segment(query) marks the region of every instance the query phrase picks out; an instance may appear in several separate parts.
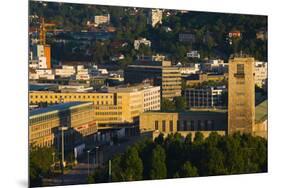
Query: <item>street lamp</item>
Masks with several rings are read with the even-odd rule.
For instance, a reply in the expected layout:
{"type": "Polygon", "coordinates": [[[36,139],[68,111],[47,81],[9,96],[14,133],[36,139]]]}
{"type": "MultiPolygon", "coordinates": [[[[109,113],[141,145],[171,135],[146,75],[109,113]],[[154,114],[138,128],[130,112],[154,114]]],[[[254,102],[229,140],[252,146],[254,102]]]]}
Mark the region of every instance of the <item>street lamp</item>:
{"type": "Polygon", "coordinates": [[[61,150],[62,156],[61,160],[62,166],[62,175],[64,172],[65,163],[64,158],[64,131],[65,131],[69,128],[67,127],[60,127],[59,129],[61,132],[61,150]]]}
{"type": "Polygon", "coordinates": [[[89,150],[87,150],[88,162],[88,177],[89,175],[89,155],[91,151],[89,150]]]}
{"type": "Polygon", "coordinates": [[[96,162],[98,167],[99,165],[99,164],[98,161],[99,163],[98,158],[98,152],[99,146],[97,146],[95,147],[96,151],[96,162]]]}

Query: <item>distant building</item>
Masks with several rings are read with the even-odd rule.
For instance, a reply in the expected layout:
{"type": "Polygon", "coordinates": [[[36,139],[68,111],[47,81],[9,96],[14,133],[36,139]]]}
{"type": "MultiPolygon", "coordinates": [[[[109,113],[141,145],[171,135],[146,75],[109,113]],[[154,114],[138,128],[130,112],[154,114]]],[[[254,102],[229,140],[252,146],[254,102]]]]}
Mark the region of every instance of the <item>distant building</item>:
{"type": "Polygon", "coordinates": [[[32,80],[38,80],[42,79],[47,80],[54,80],[55,78],[55,77],[54,73],[52,69],[34,69],[33,71],[29,71],[29,79],[32,80]]]}
{"type": "Polygon", "coordinates": [[[267,73],[267,62],[255,62],[255,85],[256,85],[261,88],[263,88],[266,84],[268,76],[267,73]]]}
{"type": "Polygon", "coordinates": [[[230,31],[228,34],[228,37],[231,38],[240,38],[241,36],[241,32],[237,30],[232,30],[234,31],[230,31]]]}
{"type": "Polygon", "coordinates": [[[89,70],[84,68],[84,66],[82,65],[78,65],[76,68],[76,80],[89,80],[90,78],[89,70]]]}
{"type": "Polygon", "coordinates": [[[63,64],[62,68],[59,68],[55,69],[55,75],[61,77],[69,77],[76,74],[76,71],[74,66],[64,65],[63,64]]]}
{"type": "Polygon", "coordinates": [[[34,146],[43,147],[56,147],[59,151],[61,147],[57,147],[61,144],[61,131],[58,129],[61,127],[67,127],[68,129],[64,132],[65,148],[66,150],[70,150],[79,145],[89,142],[97,131],[97,126],[94,119],[94,111],[93,104],[88,102],[71,102],[62,104],[54,105],[44,108],[39,109],[31,110],[29,116],[29,144],[34,146]]]}
{"type": "Polygon", "coordinates": [[[94,21],[97,26],[101,24],[109,24],[110,20],[110,14],[106,14],[108,15],[99,15],[94,17],[94,21]]]}
{"type": "Polygon", "coordinates": [[[182,65],[178,63],[176,66],[179,67],[180,73],[183,75],[198,74],[196,73],[200,72],[200,65],[199,63],[195,63],[191,64],[192,63],[187,64],[187,66],[182,66],[182,65]]]}
{"type": "Polygon", "coordinates": [[[179,41],[181,42],[185,42],[194,43],[196,41],[195,34],[191,33],[180,33],[179,36],[179,41]]]}
{"type": "Polygon", "coordinates": [[[184,96],[186,100],[187,104],[188,107],[193,108],[213,108],[222,107],[223,105],[222,97],[224,92],[226,91],[226,88],[224,87],[207,87],[205,88],[187,88],[182,92],[184,92],[184,96]]]}
{"type": "Polygon", "coordinates": [[[197,51],[191,51],[186,54],[188,58],[196,58],[200,59],[200,53],[197,51]]]}
{"type": "Polygon", "coordinates": [[[228,79],[228,75],[227,73],[223,74],[216,74],[204,73],[200,74],[193,74],[182,77],[185,82],[186,86],[190,87],[194,87],[199,85],[203,83],[204,82],[213,81],[217,82],[226,81],[228,79]]]}
{"type": "Polygon", "coordinates": [[[254,79],[255,67],[255,62],[254,58],[235,57],[235,58],[229,60],[229,68],[228,91],[228,134],[232,134],[236,132],[247,133],[253,133],[253,127],[255,123],[255,83],[254,79]]]}
{"type": "Polygon", "coordinates": [[[154,28],[158,23],[161,24],[162,24],[163,11],[159,9],[152,9],[149,11],[148,18],[148,24],[149,24],[154,28]]]}
{"type": "Polygon", "coordinates": [[[267,37],[268,34],[266,30],[261,30],[257,32],[256,35],[256,39],[258,39],[263,40],[263,41],[268,39],[268,35],[267,37]]]}
{"type": "Polygon", "coordinates": [[[125,86],[110,87],[104,89],[99,92],[84,92],[86,93],[78,92],[60,92],[60,93],[48,91],[42,92],[39,91],[29,92],[29,100],[30,104],[36,104],[45,103],[51,104],[71,102],[92,102],[94,106],[94,117],[96,122],[99,126],[104,125],[122,123],[132,123],[138,120],[140,114],[146,111],[154,111],[160,109],[160,86],[150,86],[146,84],[139,84],[141,85],[125,86]]]}
{"type": "Polygon", "coordinates": [[[155,56],[157,57],[139,59],[133,64],[128,66],[124,71],[124,75],[125,83],[137,83],[148,82],[156,86],[161,86],[161,97],[171,99],[177,96],[181,96],[181,74],[178,67],[172,66],[170,61],[166,61],[160,56],[155,56]]]}
{"type": "Polygon", "coordinates": [[[228,63],[224,63],[224,61],[220,59],[211,59],[213,60],[208,60],[208,61],[201,64],[202,71],[207,72],[211,72],[219,74],[223,74],[228,72],[228,63]]]}
{"type": "Polygon", "coordinates": [[[134,49],[138,50],[141,44],[143,44],[143,45],[151,47],[151,41],[146,39],[147,38],[140,38],[142,39],[134,40],[134,49]]]}

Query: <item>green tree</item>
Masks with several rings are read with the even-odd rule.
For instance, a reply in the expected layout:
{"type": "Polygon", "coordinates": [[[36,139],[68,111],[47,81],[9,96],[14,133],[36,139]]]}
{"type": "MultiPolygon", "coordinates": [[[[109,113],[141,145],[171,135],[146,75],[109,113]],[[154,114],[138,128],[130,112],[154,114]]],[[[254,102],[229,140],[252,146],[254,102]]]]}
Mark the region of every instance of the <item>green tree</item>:
{"type": "Polygon", "coordinates": [[[177,111],[184,111],[186,108],[187,104],[185,98],[181,96],[177,96],[179,97],[175,97],[174,100],[175,106],[177,111]]]}
{"type": "Polygon", "coordinates": [[[201,132],[197,132],[195,133],[194,142],[193,140],[194,144],[195,144],[199,145],[203,143],[204,141],[204,137],[202,133],[201,132]]]}
{"type": "Polygon", "coordinates": [[[198,176],[197,168],[196,167],[192,165],[190,161],[186,161],[188,162],[185,162],[179,172],[179,176],[182,177],[194,177],[198,176]]]}
{"type": "Polygon", "coordinates": [[[42,182],[42,177],[49,175],[51,171],[51,166],[53,163],[53,158],[52,154],[54,151],[54,149],[45,147],[37,148],[32,147],[29,154],[30,162],[29,161],[30,180],[32,186],[40,186],[42,182]]]}
{"type": "Polygon", "coordinates": [[[125,154],[123,160],[122,158],[123,167],[124,177],[123,177],[125,181],[133,181],[140,180],[142,179],[143,167],[142,161],[140,157],[139,156],[137,149],[134,147],[130,147],[125,154]]]}
{"type": "Polygon", "coordinates": [[[156,145],[155,149],[153,149],[152,154],[151,164],[150,177],[152,179],[163,179],[167,177],[167,173],[166,162],[166,156],[165,151],[160,145],[156,145]]]}
{"type": "Polygon", "coordinates": [[[161,111],[165,112],[168,111],[174,111],[175,109],[175,104],[171,101],[167,99],[163,98],[161,101],[161,111]]]}

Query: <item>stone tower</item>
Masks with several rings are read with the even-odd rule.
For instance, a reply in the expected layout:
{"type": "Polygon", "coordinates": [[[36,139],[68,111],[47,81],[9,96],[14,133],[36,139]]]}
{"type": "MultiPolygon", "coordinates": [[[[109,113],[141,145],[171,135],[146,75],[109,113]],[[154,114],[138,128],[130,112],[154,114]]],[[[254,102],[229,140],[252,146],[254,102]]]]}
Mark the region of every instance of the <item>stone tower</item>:
{"type": "Polygon", "coordinates": [[[229,69],[228,92],[228,134],[232,134],[236,132],[245,133],[252,133],[255,120],[255,93],[254,70],[254,66],[255,62],[254,58],[246,57],[235,57],[229,60],[229,69]]]}

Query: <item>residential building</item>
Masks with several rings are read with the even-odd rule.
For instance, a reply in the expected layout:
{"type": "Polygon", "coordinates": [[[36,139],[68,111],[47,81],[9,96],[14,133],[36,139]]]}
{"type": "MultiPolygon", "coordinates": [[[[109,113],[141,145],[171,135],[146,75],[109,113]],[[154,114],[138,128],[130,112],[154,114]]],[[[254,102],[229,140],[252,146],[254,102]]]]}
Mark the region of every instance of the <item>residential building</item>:
{"type": "Polygon", "coordinates": [[[142,83],[146,82],[151,84],[155,86],[161,86],[161,97],[171,99],[177,96],[181,96],[181,74],[178,67],[172,66],[170,61],[163,60],[163,57],[159,56],[155,56],[155,57],[139,59],[133,64],[128,66],[124,71],[124,77],[125,83],[142,83]]]}
{"type": "Polygon", "coordinates": [[[223,95],[226,91],[225,85],[224,87],[215,87],[195,88],[187,88],[183,91],[187,104],[188,107],[193,108],[219,108],[223,106],[223,95]]]}
{"type": "Polygon", "coordinates": [[[211,72],[219,74],[223,74],[228,72],[228,63],[224,63],[224,61],[220,59],[211,59],[213,60],[208,60],[208,61],[201,64],[202,70],[204,72],[211,72]]]}
{"type": "Polygon", "coordinates": [[[55,69],[55,75],[61,77],[61,78],[70,77],[76,74],[76,71],[74,66],[64,65],[62,65],[62,68],[59,68],[55,69]]]}
{"type": "Polygon", "coordinates": [[[261,88],[262,88],[266,85],[267,77],[268,79],[267,72],[267,62],[255,62],[255,85],[256,85],[261,88]]]}
{"type": "Polygon", "coordinates": [[[99,15],[94,17],[94,21],[97,26],[101,24],[109,24],[110,20],[110,14],[106,14],[108,15],[99,15]]]}
{"type": "Polygon", "coordinates": [[[255,67],[255,62],[254,58],[246,57],[235,57],[229,60],[229,67],[228,90],[228,134],[232,134],[236,132],[247,133],[252,133],[255,120],[255,83],[254,79],[255,67]]]}
{"type": "Polygon", "coordinates": [[[134,49],[138,50],[141,44],[143,44],[143,45],[151,47],[151,41],[146,39],[147,38],[140,38],[142,39],[134,40],[134,49]]]}
{"type": "Polygon", "coordinates": [[[148,24],[149,24],[154,28],[158,23],[161,24],[162,24],[163,11],[159,9],[152,9],[149,11],[148,18],[148,24]]]}
{"type": "Polygon", "coordinates": [[[52,69],[33,69],[33,70],[29,72],[29,80],[38,80],[42,79],[45,80],[54,80],[55,78],[55,77],[54,73],[52,69]]]}
{"type": "Polygon", "coordinates": [[[189,52],[188,51],[187,56],[189,58],[196,58],[200,59],[200,53],[197,51],[193,50],[189,52]]]}
{"type": "Polygon", "coordinates": [[[186,75],[195,74],[199,73],[201,69],[200,66],[200,64],[198,63],[188,63],[186,66],[182,66],[181,63],[179,63],[175,66],[179,67],[180,72],[182,75],[186,75]]]}
{"type": "Polygon", "coordinates": [[[83,143],[89,143],[93,139],[93,135],[97,132],[97,126],[93,116],[94,112],[93,104],[90,102],[71,102],[62,104],[52,105],[48,107],[39,109],[31,110],[29,114],[29,144],[33,146],[42,147],[55,147],[60,150],[59,144],[61,146],[61,134],[60,127],[66,127],[67,129],[64,134],[65,148],[67,150],[73,149],[74,147],[83,143]]]}

